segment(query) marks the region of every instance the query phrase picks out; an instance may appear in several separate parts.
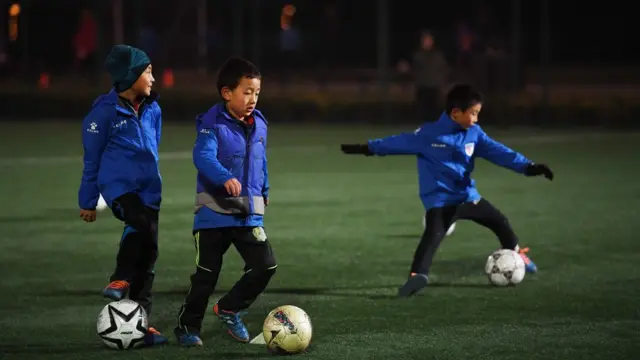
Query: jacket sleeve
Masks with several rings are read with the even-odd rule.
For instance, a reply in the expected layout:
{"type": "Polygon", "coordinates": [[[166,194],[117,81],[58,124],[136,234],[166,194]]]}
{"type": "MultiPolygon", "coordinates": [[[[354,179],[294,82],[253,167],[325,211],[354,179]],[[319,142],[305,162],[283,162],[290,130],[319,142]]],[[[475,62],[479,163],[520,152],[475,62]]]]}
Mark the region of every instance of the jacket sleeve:
{"type": "Polygon", "coordinates": [[[476,152],[477,156],[485,159],[497,165],[514,171],[523,174],[528,166],[532,162],[523,155],[513,150],[501,143],[496,141],[490,137],[483,131],[481,131],[478,140],[476,152]]]}
{"type": "Polygon", "coordinates": [[[162,128],[162,113],[161,109],[158,105],[157,108],[157,115],[156,130],[157,144],[158,148],[161,142],[162,128]]]}
{"type": "Polygon", "coordinates": [[[407,132],[378,139],[368,140],[368,146],[369,150],[376,155],[380,156],[391,155],[413,155],[421,153],[424,145],[423,129],[419,128],[414,132],[407,132]]]}
{"type": "Polygon", "coordinates": [[[103,108],[94,108],[83,121],[82,136],[83,149],[84,151],[83,160],[84,164],[80,188],[78,194],[79,207],[82,209],[91,210],[95,209],[100,195],[97,181],[100,164],[103,153],[108,143],[111,129],[111,125],[110,120],[113,115],[113,109],[103,108]]]}
{"type": "Polygon", "coordinates": [[[214,130],[204,128],[198,132],[193,152],[193,161],[196,168],[208,181],[217,186],[224,186],[225,182],[233,178],[233,175],[217,160],[218,144],[214,130]]]}
{"type": "Polygon", "coordinates": [[[262,196],[267,199],[269,195],[269,182],[268,175],[267,158],[266,153],[265,151],[263,162],[263,168],[264,180],[262,192],[262,196]]]}

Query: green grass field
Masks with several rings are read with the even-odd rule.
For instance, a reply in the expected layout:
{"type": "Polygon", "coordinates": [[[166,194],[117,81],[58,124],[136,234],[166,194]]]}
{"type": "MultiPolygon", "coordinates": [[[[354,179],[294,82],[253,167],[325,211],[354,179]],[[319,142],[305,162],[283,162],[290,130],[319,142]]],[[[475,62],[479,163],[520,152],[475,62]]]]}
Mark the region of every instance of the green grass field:
{"type": "MultiPolygon", "coordinates": [[[[610,359],[637,359],[640,342],[640,248],[638,235],[640,210],[640,133],[612,134],[518,131],[489,133],[535,160],[548,162],[556,172],[556,181],[524,178],[479,159],[475,175],[481,194],[498,206],[509,218],[541,271],[514,288],[492,288],[483,274],[484,260],[499,244],[489,231],[471,223],[460,222],[454,235],[443,242],[432,270],[432,285],[420,295],[410,299],[395,298],[397,287],[403,283],[421,232],[422,207],[418,199],[415,160],[409,157],[381,158],[348,157],[341,154],[337,145],[344,141],[358,141],[399,130],[391,128],[284,126],[271,126],[269,143],[271,198],[266,228],[280,264],[277,273],[267,291],[254,305],[245,320],[253,336],[257,334],[268,311],[281,304],[294,304],[308,311],[314,326],[313,346],[300,359],[610,359]]],[[[26,123],[0,123],[0,286],[0,359],[270,359],[263,346],[234,344],[210,312],[204,321],[204,348],[182,349],[173,343],[162,348],[118,352],[105,349],[96,335],[95,319],[106,302],[100,292],[114,266],[121,225],[105,211],[94,224],[85,224],[78,217],[77,192],[81,169],[80,124],[26,123]]],[[[192,125],[165,125],[161,164],[165,185],[160,237],[161,254],[156,269],[154,324],[169,336],[195,264],[191,233],[195,172],[189,157],[194,136],[192,125]]],[[[230,250],[212,303],[242,275],[241,257],[230,250]]]]}

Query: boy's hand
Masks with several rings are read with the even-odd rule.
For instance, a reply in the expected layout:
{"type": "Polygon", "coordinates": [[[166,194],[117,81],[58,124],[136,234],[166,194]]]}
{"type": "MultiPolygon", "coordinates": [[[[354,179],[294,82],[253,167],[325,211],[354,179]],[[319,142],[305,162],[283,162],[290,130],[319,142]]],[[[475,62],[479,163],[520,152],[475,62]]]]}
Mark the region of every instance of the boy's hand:
{"type": "Polygon", "coordinates": [[[81,209],[80,212],[80,217],[86,222],[92,222],[96,220],[96,210],[89,210],[81,209]]]}
{"type": "Polygon", "coordinates": [[[362,154],[366,156],[370,156],[374,155],[370,150],[367,144],[342,144],[341,147],[342,152],[346,154],[362,154]]]}
{"type": "Polygon", "coordinates": [[[240,196],[242,188],[241,184],[237,179],[233,178],[225,182],[224,187],[227,192],[231,195],[235,197],[240,196]]]}
{"type": "Polygon", "coordinates": [[[265,207],[269,205],[269,199],[268,197],[264,197],[264,201],[265,207]]]}
{"type": "Polygon", "coordinates": [[[542,175],[549,180],[553,180],[554,176],[554,175],[551,169],[545,164],[533,164],[533,163],[529,165],[525,171],[525,175],[528,176],[537,176],[542,175]]]}

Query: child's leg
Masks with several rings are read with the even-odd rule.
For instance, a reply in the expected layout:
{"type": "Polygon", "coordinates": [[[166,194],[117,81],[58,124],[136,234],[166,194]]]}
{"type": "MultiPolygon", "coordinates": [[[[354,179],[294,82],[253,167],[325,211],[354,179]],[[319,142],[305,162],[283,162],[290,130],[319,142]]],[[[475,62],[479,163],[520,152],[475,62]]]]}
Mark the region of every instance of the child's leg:
{"type": "Polygon", "coordinates": [[[217,229],[206,229],[196,232],[194,237],[195,241],[196,255],[196,271],[191,277],[191,286],[187,295],[184,303],[180,309],[178,317],[178,326],[175,332],[199,334],[201,329],[202,321],[205,314],[209,299],[215,288],[219,275],[222,266],[223,256],[230,246],[232,241],[231,228],[221,228],[217,229]]]}
{"type": "Polygon", "coordinates": [[[433,208],[428,210],[426,216],[426,227],[423,233],[420,243],[415,252],[413,262],[411,266],[409,279],[399,290],[398,294],[402,297],[411,296],[426,286],[428,282],[428,275],[435,253],[452,222],[456,209],[455,205],[441,208],[433,208]]]}
{"type": "Polygon", "coordinates": [[[456,215],[456,218],[471,220],[491,230],[498,238],[503,249],[509,249],[518,251],[525,263],[527,272],[537,272],[537,267],[526,254],[529,248],[519,249],[519,241],[508,220],[502,213],[487,200],[481,198],[480,202],[466,203],[460,206],[456,215]]]}
{"type": "Polygon", "coordinates": [[[235,313],[248,308],[266,288],[271,278],[275,273],[277,265],[269,242],[266,238],[266,234],[263,228],[259,227],[239,227],[234,229],[234,235],[233,239],[234,245],[242,257],[245,262],[245,273],[226,295],[218,301],[218,306],[220,310],[230,311],[235,313]]]}
{"type": "Polygon", "coordinates": [[[249,333],[241,318],[243,311],[249,307],[266,288],[277,267],[270,244],[262,227],[238,227],[233,229],[233,243],[245,262],[245,273],[229,292],[218,301],[214,307],[214,311],[227,328],[230,335],[235,339],[242,342],[248,342],[250,338],[249,333]]]}
{"type": "Polygon", "coordinates": [[[145,236],[140,240],[141,244],[139,256],[137,260],[134,274],[131,280],[129,298],[139,303],[146,311],[149,317],[151,315],[152,305],[152,288],[155,276],[155,264],[159,255],[158,240],[158,228],[157,224],[158,220],[158,212],[152,209],[148,209],[150,214],[153,218],[154,225],[153,227],[155,231],[150,235],[145,236]]]}
{"type": "Polygon", "coordinates": [[[126,294],[129,289],[130,284],[136,271],[137,263],[142,251],[143,243],[157,232],[157,213],[146,208],[139,197],[136,194],[130,193],[122,196],[115,200],[113,206],[113,213],[119,219],[125,222],[125,227],[121,239],[116,261],[116,268],[110,280],[111,282],[103,291],[104,296],[116,301],[122,299],[126,294]]]}
{"type": "Polygon", "coordinates": [[[505,215],[504,215],[488,201],[485,198],[478,201],[466,203],[460,206],[456,214],[456,218],[468,220],[471,220],[491,230],[496,235],[504,249],[510,249],[514,250],[518,244],[518,239],[509,222],[505,215]]]}

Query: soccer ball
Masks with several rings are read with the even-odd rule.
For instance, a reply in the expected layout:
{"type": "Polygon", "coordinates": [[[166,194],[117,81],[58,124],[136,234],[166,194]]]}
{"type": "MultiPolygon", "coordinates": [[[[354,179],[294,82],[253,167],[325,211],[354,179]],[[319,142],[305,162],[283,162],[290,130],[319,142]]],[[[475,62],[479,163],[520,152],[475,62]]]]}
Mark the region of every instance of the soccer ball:
{"type": "MultiPolygon", "coordinates": [[[[455,229],[456,225],[455,221],[454,223],[451,224],[445,235],[445,236],[449,236],[452,235],[455,229]]],[[[422,219],[423,229],[426,229],[426,216],[423,216],[422,219]]]]}
{"type": "Polygon", "coordinates": [[[296,354],[306,350],[310,343],[312,336],[312,325],[309,317],[306,312],[295,306],[289,305],[285,305],[276,308],[269,313],[266,318],[263,325],[263,335],[268,349],[279,354],[296,354]]]}
{"type": "Polygon", "coordinates": [[[107,347],[115,349],[130,349],[142,345],[146,333],[148,328],[148,323],[146,311],[137,303],[131,300],[125,299],[116,302],[112,302],[106,305],[99,314],[97,321],[97,330],[98,334],[107,347]]]}
{"type": "Polygon", "coordinates": [[[519,283],[524,279],[525,273],[525,263],[521,256],[515,251],[508,249],[501,249],[492,253],[488,258],[485,268],[485,272],[493,285],[500,286],[515,285],[519,283]]]}
{"type": "Polygon", "coordinates": [[[100,194],[98,202],[96,207],[96,211],[102,211],[108,208],[108,206],[105,200],[101,194],[100,194]]]}

